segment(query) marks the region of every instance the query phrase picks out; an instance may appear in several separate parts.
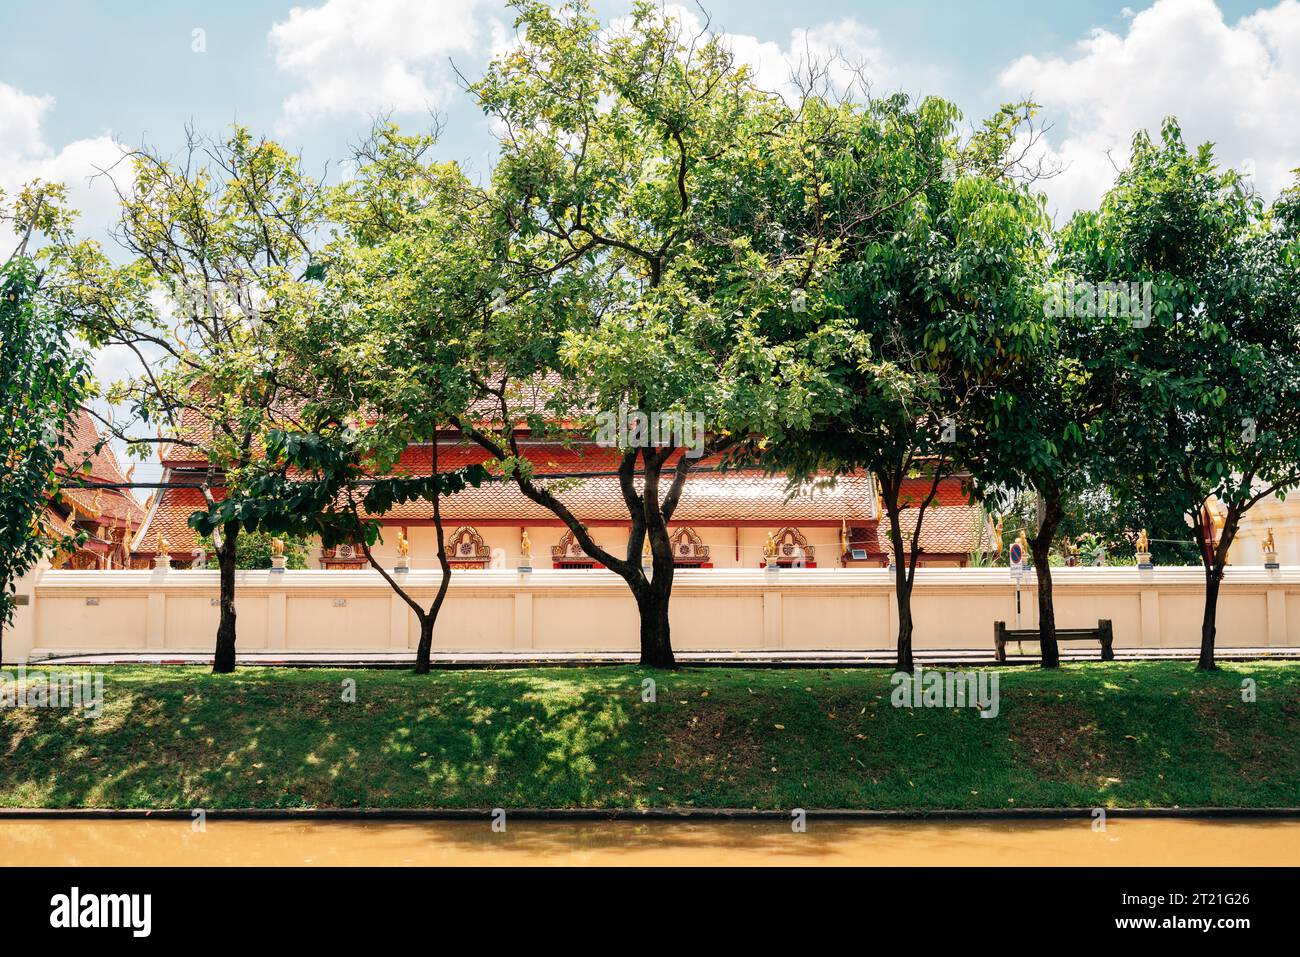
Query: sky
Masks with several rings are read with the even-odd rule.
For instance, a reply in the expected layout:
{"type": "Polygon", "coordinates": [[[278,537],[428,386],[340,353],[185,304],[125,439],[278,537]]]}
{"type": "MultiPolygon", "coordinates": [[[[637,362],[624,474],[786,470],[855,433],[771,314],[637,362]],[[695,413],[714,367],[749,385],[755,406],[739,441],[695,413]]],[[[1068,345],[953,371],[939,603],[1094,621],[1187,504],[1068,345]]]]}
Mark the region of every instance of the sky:
{"type": "MultiPolygon", "coordinates": [[[[0,189],[37,177],[67,182],[84,231],[105,238],[116,211],[115,192],[99,171],[111,168],[124,147],[147,145],[168,153],[180,150],[187,125],[211,135],[238,121],[301,152],[309,170],[329,175],[379,114],[389,113],[405,127],[429,126],[431,112],[444,120],[439,158],[459,160],[480,177],[491,171],[491,131],[466,94],[456,72],[475,79],[493,54],[513,42],[513,14],[502,0],[319,0],[310,3],[174,0],[0,3],[0,189]]],[[[737,56],[753,64],[764,87],[779,88],[801,57],[839,55],[867,66],[875,93],[941,94],[976,122],[1005,102],[1031,98],[1042,105],[1044,159],[1062,172],[1042,185],[1058,220],[1101,199],[1137,128],[1157,129],[1164,115],[1178,115],[1189,141],[1213,141],[1221,163],[1249,172],[1268,199],[1289,182],[1300,156],[1300,0],[1162,0],[1122,3],[1087,0],[1017,4],[979,0],[706,0],[708,30],[725,36],[737,56]]],[[[627,14],[631,0],[596,0],[596,11],[607,21],[627,14]]],[[[707,16],[693,2],[671,8],[703,24],[707,16]]],[[[100,363],[101,377],[119,370],[107,356],[100,363]]]]}

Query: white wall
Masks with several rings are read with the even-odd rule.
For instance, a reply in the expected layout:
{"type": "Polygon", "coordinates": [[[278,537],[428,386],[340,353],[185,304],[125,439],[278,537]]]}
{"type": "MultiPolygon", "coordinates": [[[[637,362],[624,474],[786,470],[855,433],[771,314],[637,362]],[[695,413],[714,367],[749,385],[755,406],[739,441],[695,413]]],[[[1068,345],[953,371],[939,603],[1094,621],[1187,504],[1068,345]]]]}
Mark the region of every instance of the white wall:
{"type": "MultiPolygon", "coordinates": [[[[816,569],[769,572],[752,569],[715,569],[677,572],[671,613],[675,647],[680,650],[784,650],[883,649],[893,646],[897,622],[891,576],[885,569],[816,569]]],[[[46,571],[29,591],[35,599],[6,640],[7,661],[55,653],[138,650],[210,651],[217,620],[217,573],[205,571],[46,571]]],[[[637,613],[625,583],[611,572],[538,570],[527,576],[513,570],[455,571],[434,639],[438,650],[632,650],[637,644],[637,613]]],[[[369,651],[413,648],[419,635],[413,614],[373,571],[238,572],[239,647],[244,650],[369,651]]],[[[1078,568],[1053,570],[1059,626],[1093,626],[1099,618],[1111,618],[1119,647],[1197,647],[1204,581],[1198,568],[1078,568]]],[[[995,619],[1015,627],[1015,592],[1006,569],[919,569],[914,593],[915,643],[919,649],[989,649],[995,619]]],[[[1300,646],[1300,567],[1279,570],[1229,569],[1224,583],[1218,619],[1220,647],[1300,646]]],[[[427,604],[437,587],[438,572],[418,570],[408,573],[409,589],[427,604]]],[[[1036,626],[1035,591],[1030,580],[1021,592],[1021,626],[1036,626]]]]}

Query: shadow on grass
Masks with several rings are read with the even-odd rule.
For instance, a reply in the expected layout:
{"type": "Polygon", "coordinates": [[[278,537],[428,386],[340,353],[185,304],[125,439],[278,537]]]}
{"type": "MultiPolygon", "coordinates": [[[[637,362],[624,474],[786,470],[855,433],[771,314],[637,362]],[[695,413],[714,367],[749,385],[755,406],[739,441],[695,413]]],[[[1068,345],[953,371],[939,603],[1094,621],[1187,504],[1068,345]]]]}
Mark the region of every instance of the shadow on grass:
{"type": "Polygon", "coordinates": [[[1300,664],[1238,664],[1211,675],[1197,674],[1184,662],[1073,664],[1054,673],[1019,668],[1001,673],[999,717],[985,720],[973,709],[892,707],[888,672],[877,670],[698,669],[654,674],[634,667],[438,672],[420,678],[405,672],[247,669],[222,677],[184,668],[116,668],[107,672],[105,711],[98,721],[60,710],[0,710],[0,806],[197,808],[300,807],[522,808],[526,807],[957,808],[1300,805],[1300,664]],[[1257,701],[1241,701],[1245,677],[1258,683],[1257,701]],[[656,680],[654,702],[641,700],[645,677],[656,680]]]}

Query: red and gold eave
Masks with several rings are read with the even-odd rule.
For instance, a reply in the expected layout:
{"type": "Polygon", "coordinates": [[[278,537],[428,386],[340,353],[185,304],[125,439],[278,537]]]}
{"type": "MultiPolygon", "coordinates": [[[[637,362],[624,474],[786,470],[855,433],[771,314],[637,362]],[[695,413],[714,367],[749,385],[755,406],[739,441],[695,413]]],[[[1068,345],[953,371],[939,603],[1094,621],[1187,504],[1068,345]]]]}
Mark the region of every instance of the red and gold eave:
{"type": "Polygon", "coordinates": [[[131,547],[146,519],[146,511],[127,488],[76,487],[96,484],[125,485],[128,481],[110,445],[103,442],[91,414],[83,408],[78,410],[66,423],[68,446],[65,453],[65,465],[56,470],[61,482],[60,492],[48,496],[41,524],[46,534],[59,540],[78,532],[84,533],[86,539],[75,551],[58,553],[50,560],[55,567],[92,568],[132,567],[139,564],[132,553],[131,547]]]}

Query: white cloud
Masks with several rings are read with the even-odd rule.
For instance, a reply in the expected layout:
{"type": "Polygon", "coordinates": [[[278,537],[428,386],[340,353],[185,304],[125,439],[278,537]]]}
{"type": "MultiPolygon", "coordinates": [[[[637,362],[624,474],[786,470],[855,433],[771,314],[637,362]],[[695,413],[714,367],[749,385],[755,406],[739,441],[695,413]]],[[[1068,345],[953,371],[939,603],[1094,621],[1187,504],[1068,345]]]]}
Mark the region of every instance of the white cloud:
{"type": "MultiPolygon", "coordinates": [[[[786,45],[747,34],[710,30],[710,34],[718,36],[739,61],[752,67],[756,85],[762,89],[788,96],[796,93],[794,76],[806,73],[810,66],[823,68],[833,89],[843,92],[855,87],[859,79],[865,79],[874,90],[893,88],[900,83],[899,71],[888,61],[879,32],[850,17],[811,28],[798,28],[791,31],[786,45]]],[[[662,7],[664,15],[680,23],[683,40],[706,37],[705,24],[697,9],[669,2],[662,7]]],[[[610,30],[621,30],[630,23],[630,18],[624,17],[611,22],[610,30]]]]}
{"type": "Polygon", "coordinates": [[[482,0],[329,0],[319,7],[292,7],[286,20],[273,24],[268,37],[280,68],[303,83],[283,104],[281,127],[286,131],[327,116],[372,114],[385,111],[416,112],[444,107],[457,87],[450,60],[457,56],[486,61],[493,47],[500,45],[505,28],[485,10],[499,10],[499,4],[482,0]]]}
{"type": "Polygon", "coordinates": [[[831,88],[843,91],[854,87],[860,77],[874,88],[887,86],[896,79],[893,69],[886,61],[878,31],[850,18],[809,29],[791,30],[789,42],[784,49],[777,43],[742,34],[724,34],[725,39],[737,58],[751,65],[755,72],[755,81],[760,88],[783,93],[793,93],[792,76],[805,73],[810,67],[825,68],[831,88]]]}
{"type": "Polygon", "coordinates": [[[43,115],[55,104],[52,97],[31,95],[0,81],[0,187],[10,193],[33,178],[61,182],[68,186],[70,206],[80,211],[79,228],[83,233],[101,239],[117,217],[119,206],[113,184],[99,172],[112,168],[123,156],[122,148],[107,134],[74,141],[56,151],[47,144],[42,129],[43,115]]]}
{"type": "Polygon", "coordinates": [[[52,97],[30,95],[0,81],[0,159],[0,164],[7,166],[45,149],[41,133],[41,123],[43,114],[54,102],[52,97]]]}
{"type": "Polygon", "coordinates": [[[1270,198],[1289,182],[1290,172],[1300,161],[1300,1],[1285,0],[1229,25],[1213,0],[1160,0],[1130,17],[1123,35],[1097,28],[1064,56],[1025,55],[1008,66],[1000,75],[1000,87],[1012,97],[1031,96],[1043,104],[1055,128],[1050,135],[1049,155],[1067,165],[1064,173],[1045,187],[1061,215],[1096,204],[1115,177],[1115,164],[1124,165],[1133,133],[1144,127],[1156,135],[1164,115],[1177,115],[1189,143],[1214,142],[1219,162],[1239,169],[1253,163],[1257,185],[1270,198]]]}

